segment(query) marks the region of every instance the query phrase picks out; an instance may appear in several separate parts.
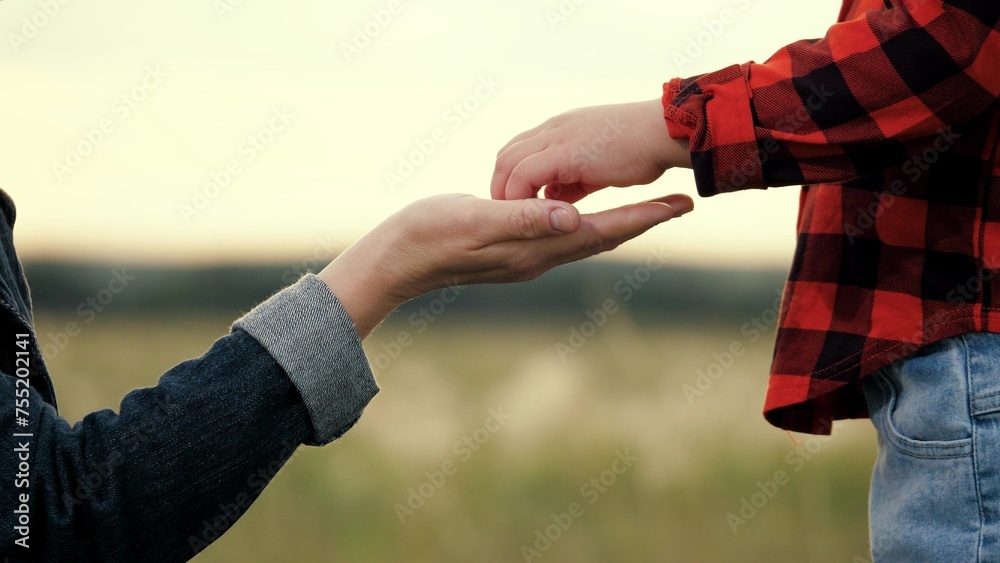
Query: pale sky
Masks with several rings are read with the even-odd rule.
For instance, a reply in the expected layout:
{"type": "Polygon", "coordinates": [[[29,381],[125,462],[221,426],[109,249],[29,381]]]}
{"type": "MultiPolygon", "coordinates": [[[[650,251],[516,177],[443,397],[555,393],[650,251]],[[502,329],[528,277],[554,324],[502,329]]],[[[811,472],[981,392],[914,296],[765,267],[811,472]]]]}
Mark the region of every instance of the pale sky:
{"type": "MultiPolygon", "coordinates": [[[[837,1],[705,0],[697,2],[584,0],[432,1],[180,0],[158,3],[127,0],[2,0],[0,4],[0,185],[14,197],[19,211],[16,238],[22,257],[69,257],[127,262],[269,260],[297,261],[323,241],[348,244],[406,203],[437,193],[465,192],[487,197],[496,152],[508,139],[556,114],[576,107],[657,98],[664,81],[751,60],[761,62],[791,40],[821,36],[837,16],[837,1]],[[410,170],[399,170],[400,159],[418,148],[417,140],[432,138],[437,128],[444,132],[423,145],[434,151],[410,170]],[[391,186],[386,173],[397,173],[402,180],[391,186]],[[218,190],[206,187],[215,177],[221,184],[218,190]]],[[[638,257],[650,247],[669,246],[677,263],[786,266],[792,254],[798,187],[696,200],[696,211],[678,222],[658,228],[613,253],[620,258],[638,257]]],[[[678,170],[647,187],[605,190],[579,205],[586,212],[676,192],[696,194],[690,171],[678,170]]]]}

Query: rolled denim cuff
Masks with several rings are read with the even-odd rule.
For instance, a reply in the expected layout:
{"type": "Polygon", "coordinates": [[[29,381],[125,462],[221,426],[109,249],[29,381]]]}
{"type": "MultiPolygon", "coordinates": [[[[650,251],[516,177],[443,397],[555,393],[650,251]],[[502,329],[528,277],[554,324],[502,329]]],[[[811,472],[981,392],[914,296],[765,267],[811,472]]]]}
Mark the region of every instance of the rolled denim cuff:
{"type": "Polygon", "coordinates": [[[234,322],[233,329],[242,329],[251,335],[269,352],[288,375],[304,401],[314,429],[313,439],[306,445],[325,445],[340,437],[356,423],[366,406],[379,390],[352,320],[327,285],[314,275],[309,274],[271,297],[234,322]]]}

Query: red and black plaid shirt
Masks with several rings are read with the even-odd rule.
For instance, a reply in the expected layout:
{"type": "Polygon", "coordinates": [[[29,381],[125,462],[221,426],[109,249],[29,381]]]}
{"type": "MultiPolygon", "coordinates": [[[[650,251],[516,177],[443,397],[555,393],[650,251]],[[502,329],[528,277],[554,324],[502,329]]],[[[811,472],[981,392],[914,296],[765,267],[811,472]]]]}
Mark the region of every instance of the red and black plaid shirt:
{"type": "Polygon", "coordinates": [[[838,21],[823,39],[796,42],[780,50],[763,64],[747,63],[689,79],[675,79],[664,85],[664,113],[671,137],[689,138],[696,182],[702,197],[743,189],[802,184],[797,249],[785,290],[764,416],[775,425],[798,432],[829,433],[829,420],[868,416],[858,381],[864,376],[935,341],[973,331],[1000,331],[1000,0],[845,0],[838,21]]]}

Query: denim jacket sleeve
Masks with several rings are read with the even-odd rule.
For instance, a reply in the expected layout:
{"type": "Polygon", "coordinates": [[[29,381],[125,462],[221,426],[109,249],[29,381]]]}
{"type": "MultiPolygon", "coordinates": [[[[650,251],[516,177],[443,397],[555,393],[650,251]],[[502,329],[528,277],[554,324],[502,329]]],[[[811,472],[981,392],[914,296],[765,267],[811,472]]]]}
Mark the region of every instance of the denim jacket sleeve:
{"type": "MultiPolygon", "coordinates": [[[[123,399],[117,414],[110,410],[94,412],[72,427],[34,388],[19,383],[18,373],[0,373],[0,446],[5,452],[0,458],[0,524],[0,555],[14,561],[185,561],[197,554],[236,522],[301,444],[324,445],[351,428],[378,390],[350,319],[323,281],[308,275],[237,320],[230,334],[218,340],[202,357],[184,362],[164,373],[157,386],[131,392],[123,399]]],[[[1,349],[15,354],[17,335],[4,331],[1,349]]]]}

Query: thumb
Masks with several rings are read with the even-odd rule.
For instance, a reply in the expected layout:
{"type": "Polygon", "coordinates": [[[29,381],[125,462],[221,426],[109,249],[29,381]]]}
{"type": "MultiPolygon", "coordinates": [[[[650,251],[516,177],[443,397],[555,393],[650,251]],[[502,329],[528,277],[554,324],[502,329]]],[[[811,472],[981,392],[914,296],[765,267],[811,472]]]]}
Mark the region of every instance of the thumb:
{"type": "Polygon", "coordinates": [[[559,201],[531,198],[529,199],[498,201],[493,203],[503,205],[506,219],[507,237],[511,239],[536,239],[554,235],[570,233],[577,231],[582,223],[579,211],[572,205],[559,201]]]}

